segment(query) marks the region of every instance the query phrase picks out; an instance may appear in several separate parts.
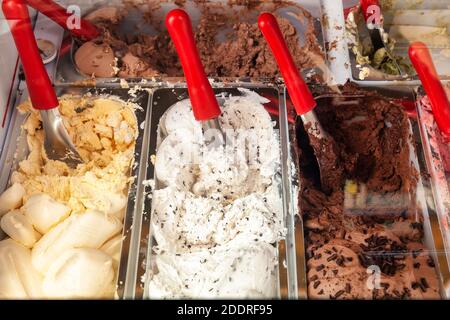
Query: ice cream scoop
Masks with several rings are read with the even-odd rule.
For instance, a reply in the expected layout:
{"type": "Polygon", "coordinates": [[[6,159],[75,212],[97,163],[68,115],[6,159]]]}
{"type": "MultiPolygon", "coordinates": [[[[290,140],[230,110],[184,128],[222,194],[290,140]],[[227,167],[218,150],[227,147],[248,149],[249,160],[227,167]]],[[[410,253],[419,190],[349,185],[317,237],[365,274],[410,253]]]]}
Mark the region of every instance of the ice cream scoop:
{"type": "Polygon", "coordinates": [[[10,28],[20,56],[24,72],[31,101],[34,108],[40,111],[41,118],[45,134],[44,148],[49,159],[62,161],[71,167],[76,167],[82,160],[70,138],[58,109],[59,104],[46,70],[41,59],[35,38],[32,29],[27,6],[23,0],[4,0],[2,4],[3,13],[10,23],[10,28]]]}
{"type": "Polygon", "coordinates": [[[434,117],[439,129],[444,137],[450,142],[450,102],[447,97],[447,95],[441,83],[427,46],[421,42],[413,42],[409,48],[409,57],[419,77],[431,103],[432,110],[434,117]]]}
{"type": "MultiPolygon", "coordinates": [[[[259,16],[258,23],[259,27],[270,47],[284,79],[291,99],[294,105],[297,115],[300,116],[310,138],[318,141],[318,144],[312,143],[321,172],[329,158],[336,158],[334,145],[334,141],[322,127],[314,111],[316,106],[316,102],[309,89],[299,72],[290,53],[275,17],[269,13],[263,13],[259,16]]],[[[329,191],[335,189],[332,182],[327,180],[327,175],[322,172],[320,173],[322,189],[329,191]]]]}
{"type": "Polygon", "coordinates": [[[386,54],[392,62],[394,66],[398,71],[401,76],[402,74],[402,70],[398,64],[387,43],[388,36],[383,27],[383,16],[381,11],[381,7],[378,0],[360,0],[360,4],[361,8],[367,27],[368,32],[371,39],[372,44],[374,48],[374,52],[376,52],[380,49],[384,49],[386,54]]]}
{"type": "Polygon", "coordinates": [[[221,114],[221,110],[217,99],[205,73],[196,45],[190,19],[187,13],[181,9],[174,9],[167,14],[166,19],[166,25],[181,62],[188,86],[188,91],[195,119],[202,122],[203,131],[206,133],[205,140],[210,143],[213,141],[209,138],[221,136],[223,143],[223,134],[218,119],[221,114]]]}

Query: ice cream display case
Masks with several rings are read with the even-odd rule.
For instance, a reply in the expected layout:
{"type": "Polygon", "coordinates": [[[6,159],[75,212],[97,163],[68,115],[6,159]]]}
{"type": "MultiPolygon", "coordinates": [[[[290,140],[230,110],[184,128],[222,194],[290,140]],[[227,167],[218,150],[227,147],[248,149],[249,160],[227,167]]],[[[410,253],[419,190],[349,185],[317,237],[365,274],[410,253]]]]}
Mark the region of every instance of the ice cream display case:
{"type": "Polygon", "coordinates": [[[144,229],[149,233],[149,242],[144,244],[148,249],[145,266],[138,274],[144,274],[142,286],[144,298],[179,298],[183,297],[218,298],[254,297],[265,298],[288,297],[288,284],[293,278],[283,261],[294,258],[295,254],[285,243],[289,232],[284,226],[283,195],[281,160],[283,143],[280,139],[279,96],[277,87],[260,84],[229,84],[215,88],[216,95],[223,100],[222,129],[227,136],[225,147],[210,149],[200,138],[198,143],[188,143],[201,129],[190,114],[186,88],[161,88],[154,91],[152,99],[150,133],[150,161],[146,181],[148,195],[145,199],[144,213],[148,219],[144,229]]]}
{"type": "Polygon", "coordinates": [[[297,238],[304,236],[304,241],[298,241],[296,250],[299,263],[299,273],[306,269],[299,281],[299,290],[310,298],[317,299],[431,299],[448,298],[448,266],[439,218],[434,201],[420,135],[419,125],[412,112],[410,118],[402,109],[404,105],[414,104],[413,90],[406,88],[378,88],[364,89],[348,84],[341,88],[341,94],[320,87],[315,89],[318,116],[325,130],[332,135],[339,151],[336,159],[331,159],[328,166],[318,166],[303,126],[298,122],[291,122],[290,129],[293,154],[292,158],[298,175],[293,175],[293,183],[299,191],[296,206],[301,217],[297,220],[295,231],[297,238]],[[337,183],[336,188],[328,192],[324,191],[319,178],[324,174],[335,175],[337,183]]]}
{"type": "Polygon", "coordinates": [[[137,204],[141,190],[139,179],[147,106],[149,99],[148,92],[142,91],[130,96],[126,89],[114,89],[61,88],[57,90],[63,116],[69,125],[71,135],[86,162],[74,170],[62,162],[49,160],[42,151],[43,135],[38,113],[32,109],[29,102],[24,102],[14,114],[6,141],[5,153],[2,158],[1,184],[8,186],[1,196],[1,205],[3,238],[1,247],[2,297],[29,298],[50,297],[54,298],[71,297],[111,298],[121,295],[125,282],[130,245],[132,226],[135,215],[140,214],[137,204]]]}
{"type": "MultiPolygon", "coordinates": [[[[13,80],[6,116],[4,143],[0,156],[0,298],[185,299],[449,299],[450,289],[447,185],[441,188],[443,153],[436,154],[431,132],[423,120],[424,109],[417,104],[416,79],[398,84],[397,78],[382,78],[386,82],[356,84],[354,61],[336,56],[336,41],[329,36],[345,29],[344,15],[333,13],[334,6],[322,1],[121,1],[60,1],[64,5],[78,4],[83,16],[100,30],[102,36],[82,41],[71,38],[63,29],[58,30],[58,56],[46,65],[60,102],[60,110],[67,128],[85,163],[74,169],[46,157],[43,145],[43,128],[38,114],[26,99],[26,86],[22,77],[17,88],[13,80]],[[191,16],[200,56],[222,112],[218,120],[221,129],[210,137],[201,123],[195,120],[181,64],[164,24],[165,14],[179,5],[191,16]],[[275,61],[256,21],[262,11],[274,12],[290,50],[317,103],[315,112],[332,145],[324,145],[294,113],[294,107],[275,61]],[[330,83],[346,74],[350,67],[353,73],[348,82],[330,83]],[[328,24],[342,16],[338,26],[328,24]],[[315,156],[320,149],[332,151],[315,156]],[[337,61],[344,61],[335,71],[337,61]]],[[[401,22],[412,13],[407,11],[386,18],[401,22]]],[[[45,27],[34,30],[45,38],[45,27]]],[[[445,62],[445,52],[434,53],[445,62]]],[[[446,22],[446,13],[435,13],[446,22]]],[[[346,2],[336,8],[353,7],[346,2]]],[[[436,10],[434,4],[421,10],[436,10]]]]}
{"type": "MultiPolygon", "coordinates": [[[[245,5],[238,1],[185,1],[183,7],[189,14],[193,23],[199,50],[208,76],[217,78],[242,79],[257,79],[272,78],[280,76],[275,63],[271,62],[270,52],[258,30],[257,19],[259,13],[265,11],[275,12],[281,20],[283,32],[287,37],[291,49],[294,53],[297,64],[302,67],[304,74],[315,73],[321,74],[326,69],[325,64],[324,41],[320,19],[322,14],[320,5],[314,1],[307,0],[299,4],[292,1],[268,1],[254,2],[251,6],[245,5]]],[[[136,82],[143,86],[154,84],[172,78],[183,78],[183,73],[174,48],[164,24],[164,18],[169,11],[178,6],[172,1],[124,1],[121,5],[104,7],[104,2],[100,2],[85,10],[85,18],[99,26],[103,35],[93,41],[81,41],[65,37],[54,81],[59,84],[67,84],[86,81],[96,81],[117,83],[124,79],[131,83],[136,82]]]]}

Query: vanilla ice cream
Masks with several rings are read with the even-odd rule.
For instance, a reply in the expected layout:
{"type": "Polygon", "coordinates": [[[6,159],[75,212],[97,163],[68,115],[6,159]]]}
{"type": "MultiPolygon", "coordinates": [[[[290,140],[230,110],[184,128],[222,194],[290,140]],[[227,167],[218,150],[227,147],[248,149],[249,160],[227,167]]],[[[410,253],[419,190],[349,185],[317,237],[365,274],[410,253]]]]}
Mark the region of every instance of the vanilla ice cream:
{"type": "Polygon", "coordinates": [[[160,120],[159,130],[162,140],[157,149],[155,168],[157,190],[153,194],[152,233],[158,244],[153,247],[155,268],[151,271],[148,291],[150,298],[218,298],[268,298],[277,296],[277,279],[278,257],[276,244],[284,235],[279,184],[276,179],[280,164],[279,140],[270,116],[262,106],[269,101],[251,91],[241,89],[241,96],[226,97],[219,120],[227,141],[226,145],[213,146],[205,144],[201,124],[194,119],[189,100],[180,101],[167,110],[160,120]]]}
{"type": "Polygon", "coordinates": [[[67,95],[59,99],[59,108],[70,136],[84,161],[74,169],[61,162],[48,159],[43,148],[44,135],[39,115],[28,102],[19,106],[19,110],[30,113],[23,127],[27,136],[29,156],[20,162],[17,169],[11,176],[11,186],[0,197],[0,226],[9,238],[0,241],[0,298],[12,299],[19,298],[113,298],[114,294],[123,228],[122,222],[127,201],[127,191],[130,180],[129,173],[133,159],[135,140],[137,136],[137,124],[132,105],[112,97],[74,96],[67,95]]]}

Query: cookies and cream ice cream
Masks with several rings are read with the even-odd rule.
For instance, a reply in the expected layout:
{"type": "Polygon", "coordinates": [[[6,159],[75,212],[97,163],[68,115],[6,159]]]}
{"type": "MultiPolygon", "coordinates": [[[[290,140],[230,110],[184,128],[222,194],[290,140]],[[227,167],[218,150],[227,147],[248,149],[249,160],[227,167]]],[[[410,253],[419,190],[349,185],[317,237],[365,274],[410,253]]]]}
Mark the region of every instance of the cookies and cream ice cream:
{"type": "Polygon", "coordinates": [[[155,164],[156,189],[153,193],[152,232],[156,242],[152,249],[154,256],[148,289],[150,298],[268,298],[277,296],[277,278],[278,258],[276,244],[284,235],[281,209],[280,186],[276,179],[280,164],[279,143],[271,118],[262,105],[269,101],[248,90],[241,90],[242,95],[225,98],[220,119],[222,129],[227,135],[227,145],[205,145],[201,124],[194,119],[189,100],[180,101],[168,109],[160,121],[159,129],[162,139],[157,149],[155,164]]]}
{"type": "Polygon", "coordinates": [[[134,153],[134,146],[137,133],[137,124],[132,105],[109,97],[69,96],[59,98],[59,108],[70,136],[84,161],[74,169],[61,162],[48,159],[43,148],[44,134],[38,112],[27,102],[19,107],[21,111],[30,113],[23,126],[27,136],[29,151],[27,158],[20,162],[11,177],[11,186],[0,197],[0,226],[9,238],[0,241],[0,297],[8,299],[21,298],[114,298],[117,273],[117,261],[120,250],[117,239],[121,238],[122,224],[127,197],[127,186],[130,181],[129,172],[134,153]]]}
{"type": "MultiPolygon", "coordinates": [[[[377,94],[348,84],[341,88],[344,96],[355,95],[359,97],[339,97],[318,99],[316,111],[324,129],[335,138],[339,150],[337,162],[344,172],[340,187],[328,194],[321,189],[313,152],[300,123],[297,127],[297,138],[299,149],[301,190],[299,194],[299,208],[304,215],[305,233],[307,248],[307,262],[308,296],[315,299],[435,299],[440,298],[439,283],[433,259],[424,243],[423,214],[416,198],[417,173],[410,160],[409,127],[407,116],[400,106],[377,94]]],[[[334,175],[335,168],[321,167],[321,174],[334,175]]]]}

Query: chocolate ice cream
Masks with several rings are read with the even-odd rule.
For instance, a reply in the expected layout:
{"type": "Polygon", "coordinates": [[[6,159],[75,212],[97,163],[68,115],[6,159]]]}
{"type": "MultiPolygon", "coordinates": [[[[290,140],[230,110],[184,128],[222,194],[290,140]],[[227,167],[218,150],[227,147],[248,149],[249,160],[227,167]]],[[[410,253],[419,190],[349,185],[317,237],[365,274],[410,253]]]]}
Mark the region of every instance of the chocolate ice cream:
{"type": "MultiPolygon", "coordinates": [[[[365,97],[344,98],[340,97],[318,99],[317,114],[325,130],[333,136],[338,146],[337,165],[343,171],[340,186],[330,194],[325,194],[321,188],[313,152],[301,123],[297,124],[296,137],[298,144],[301,189],[299,199],[300,210],[304,216],[306,242],[307,246],[308,292],[310,298],[323,299],[396,299],[439,298],[439,284],[433,261],[423,243],[422,213],[415,202],[415,187],[417,183],[417,173],[410,160],[408,119],[401,106],[395,104],[373,92],[368,92],[348,84],[341,88],[343,95],[351,94],[365,97]]],[[[334,175],[334,169],[321,167],[321,174],[334,175]]]]}
{"type": "Polygon", "coordinates": [[[107,44],[97,44],[91,41],[90,41],[83,44],[76,52],[74,58],[76,62],[77,68],[87,75],[94,75],[98,77],[111,77],[115,75],[116,62],[112,48],[107,44]]]}
{"type": "MultiPolygon", "coordinates": [[[[274,78],[279,76],[278,68],[262,35],[258,28],[255,16],[263,10],[273,11],[285,7],[295,7],[298,14],[298,20],[307,26],[305,35],[299,35],[298,30],[286,19],[278,17],[280,25],[296,64],[300,68],[313,68],[323,61],[323,53],[316,39],[312,16],[306,11],[294,3],[287,1],[282,1],[271,4],[256,3],[245,1],[231,1],[229,6],[244,6],[244,10],[240,10],[238,15],[232,16],[224,10],[223,4],[205,3],[201,1],[195,1],[201,13],[200,20],[194,29],[198,48],[208,76],[221,77],[235,77],[274,78]]],[[[158,76],[183,77],[183,72],[174,47],[166,30],[161,27],[161,17],[156,17],[154,12],[161,4],[150,1],[147,5],[142,24],[150,26],[158,33],[151,34],[138,30],[133,33],[121,34],[120,25],[121,20],[125,18],[130,4],[122,8],[104,7],[89,14],[86,18],[97,25],[102,31],[102,36],[92,41],[96,44],[111,47],[117,60],[117,68],[112,76],[125,77],[149,77],[158,76]]],[[[104,76],[103,69],[95,70],[90,66],[98,64],[94,61],[96,55],[90,58],[85,55],[75,54],[75,62],[79,70],[86,75],[98,77],[104,76]]],[[[83,45],[79,50],[83,50],[89,42],[83,45]]]]}

